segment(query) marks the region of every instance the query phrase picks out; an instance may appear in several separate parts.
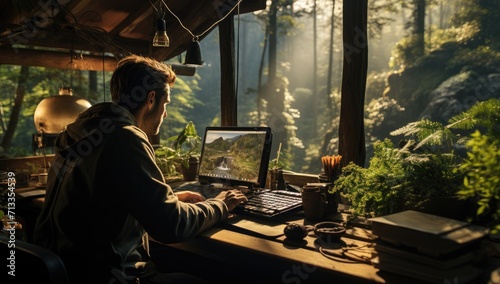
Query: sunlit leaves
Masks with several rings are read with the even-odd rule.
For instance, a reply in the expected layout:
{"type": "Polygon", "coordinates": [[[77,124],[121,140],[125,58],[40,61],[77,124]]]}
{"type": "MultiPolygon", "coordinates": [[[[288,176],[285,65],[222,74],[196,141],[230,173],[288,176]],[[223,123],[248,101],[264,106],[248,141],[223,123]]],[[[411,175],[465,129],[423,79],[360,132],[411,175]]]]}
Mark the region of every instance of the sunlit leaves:
{"type": "Polygon", "coordinates": [[[471,135],[472,138],[466,143],[470,150],[468,154],[468,159],[462,164],[461,168],[467,172],[463,187],[459,194],[465,198],[476,198],[478,206],[477,214],[480,218],[485,216],[490,219],[486,223],[491,226],[495,232],[499,232],[500,227],[500,155],[499,140],[493,140],[487,135],[481,134],[478,130],[471,135]]]}

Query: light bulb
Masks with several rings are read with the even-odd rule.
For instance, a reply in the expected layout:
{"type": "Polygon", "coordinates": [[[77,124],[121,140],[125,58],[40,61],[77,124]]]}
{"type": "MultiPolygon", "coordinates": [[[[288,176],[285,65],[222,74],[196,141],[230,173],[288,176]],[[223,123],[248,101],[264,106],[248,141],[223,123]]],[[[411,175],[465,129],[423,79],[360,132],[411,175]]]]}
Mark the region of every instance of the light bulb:
{"type": "Polygon", "coordinates": [[[157,19],[157,29],[153,39],[153,46],[158,47],[169,47],[169,39],[166,32],[166,24],[165,20],[161,19],[157,19]]]}

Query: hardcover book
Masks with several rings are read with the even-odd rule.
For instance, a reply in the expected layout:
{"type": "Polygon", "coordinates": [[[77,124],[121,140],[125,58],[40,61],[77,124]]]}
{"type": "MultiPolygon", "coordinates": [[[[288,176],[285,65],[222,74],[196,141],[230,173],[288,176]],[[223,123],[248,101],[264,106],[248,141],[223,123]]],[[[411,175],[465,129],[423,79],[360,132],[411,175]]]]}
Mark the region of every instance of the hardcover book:
{"type": "Polygon", "coordinates": [[[488,229],[465,222],[424,213],[410,210],[402,212],[368,219],[372,222],[372,232],[381,239],[395,245],[402,245],[414,248],[419,252],[434,257],[438,257],[455,252],[476,244],[488,234],[488,229]]]}

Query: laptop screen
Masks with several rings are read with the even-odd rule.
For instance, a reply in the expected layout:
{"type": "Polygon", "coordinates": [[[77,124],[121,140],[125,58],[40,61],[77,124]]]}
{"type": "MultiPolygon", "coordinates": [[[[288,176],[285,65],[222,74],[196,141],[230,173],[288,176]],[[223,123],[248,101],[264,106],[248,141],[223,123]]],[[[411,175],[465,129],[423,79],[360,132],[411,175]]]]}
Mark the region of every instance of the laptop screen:
{"type": "Polygon", "coordinates": [[[231,186],[238,185],[248,186],[250,188],[256,187],[265,188],[269,158],[272,141],[272,133],[270,127],[207,127],[205,132],[198,175],[199,180],[201,184],[214,183],[220,183],[231,186]]]}

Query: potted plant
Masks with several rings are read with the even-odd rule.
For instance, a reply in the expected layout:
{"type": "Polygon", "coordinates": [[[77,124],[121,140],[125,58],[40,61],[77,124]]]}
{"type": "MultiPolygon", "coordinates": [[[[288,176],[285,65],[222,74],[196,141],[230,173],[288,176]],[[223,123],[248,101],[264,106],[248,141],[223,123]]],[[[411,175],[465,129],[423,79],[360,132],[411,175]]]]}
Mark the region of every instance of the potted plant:
{"type": "MultiPolygon", "coordinates": [[[[366,168],[351,163],[342,169],[342,174],[334,184],[334,190],[341,190],[341,194],[351,202],[351,208],[354,214],[363,216],[368,214],[374,216],[380,216],[411,209],[423,211],[428,207],[427,201],[436,196],[456,196],[464,175],[458,168],[459,161],[455,156],[441,153],[419,152],[411,149],[415,142],[410,140],[403,144],[401,148],[396,148],[389,139],[374,142],[374,155],[370,160],[370,165],[366,168]]],[[[450,213],[449,210],[443,213],[450,213]]]]}
{"type": "MultiPolygon", "coordinates": [[[[341,190],[346,197],[350,199],[354,213],[359,215],[370,213],[377,215],[384,215],[412,208],[417,208],[423,203],[428,202],[436,196],[447,197],[451,196],[455,199],[460,199],[465,206],[468,201],[475,201],[477,209],[476,214],[461,216],[470,221],[479,221],[486,223],[500,231],[500,204],[499,200],[500,182],[498,175],[500,160],[499,146],[500,142],[500,131],[498,127],[500,119],[500,99],[491,99],[477,104],[466,111],[452,118],[447,125],[423,119],[409,124],[392,132],[391,135],[403,135],[415,138],[402,142],[399,148],[395,148],[390,140],[379,141],[374,144],[374,155],[370,160],[370,165],[366,168],[351,164],[343,168],[341,177],[335,182],[334,190],[341,190]],[[467,150],[466,157],[455,154],[455,148],[467,150]]],[[[444,208],[443,198],[437,203],[444,208]]],[[[461,210],[468,213],[469,206],[461,210]]]]}
{"type": "Polygon", "coordinates": [[[201,151],[201,138],[197,133],[194,123],[190,121],[178,135],[168,138],[167,141],[170,146],[160,146],[155,152],[157,162],[160,168],[166,176],[174,176],[180,173],[184,176],[184,180],[195,180],[201,151]]]}
{"type": "Polygon", "coordinates": [[[450,119],[449,123],[445,126],[437,124],[431,127],[429,123],[424,124],[418,123],[407,128],[403,131],[407,133],[415,133],[422,138],[421,144],[438,144],[442,141],[447,141],[448,147],[454,142],[466,149],[466,156],[459,167],[465,176],[457,194],[463,199],[472,200],[474,204],[474,212],[467,220],[471,222],[492,228],[492,233],[500,233],[500,179],[498,175],[500,168],[500,100],[493,98],[476,104],[466,111],[450,119]]]}

